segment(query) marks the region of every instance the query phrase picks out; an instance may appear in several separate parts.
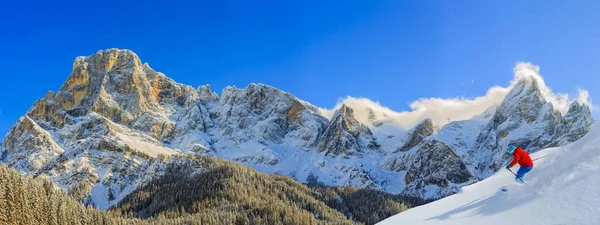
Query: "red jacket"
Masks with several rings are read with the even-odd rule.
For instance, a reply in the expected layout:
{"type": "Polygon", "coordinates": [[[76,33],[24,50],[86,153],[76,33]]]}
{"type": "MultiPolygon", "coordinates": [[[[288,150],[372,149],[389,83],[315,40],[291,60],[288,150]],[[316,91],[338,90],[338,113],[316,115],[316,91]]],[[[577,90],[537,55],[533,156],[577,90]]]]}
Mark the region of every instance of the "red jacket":
{"type": "Polygon", "coordinates": [[[523,149],[519,147],[518,147],[514,150],[513,155],[514,159],[513,160],[509,165],[511,167],[518,163],[521,167],[524,167],[533,166],[533,162],[527,152],[523,149]]]}

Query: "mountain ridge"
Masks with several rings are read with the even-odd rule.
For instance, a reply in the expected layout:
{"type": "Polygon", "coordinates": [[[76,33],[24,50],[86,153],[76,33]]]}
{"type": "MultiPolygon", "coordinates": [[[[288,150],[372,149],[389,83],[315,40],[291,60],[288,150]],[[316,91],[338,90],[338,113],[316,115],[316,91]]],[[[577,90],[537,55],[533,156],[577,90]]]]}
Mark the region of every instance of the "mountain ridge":
{"type": "Polygon", "coordinates": [[[3,162],[23,172],[47,177],[69,192],[82,189],[90,195],[82,197],[84,201],[93,202],[101,208],[108,208],[145,183],[153,175],[144,173],[153,158],[163,155],[194,154],[222,158],[250,166],[264,173],[288,175],[301,182],[307,182],[310,176],[327,185],[378,189],[386,192],[411,194],[426,199],[436,199],[456,192],[460,187],[480,180],[494,173],[506,159],[501,150],[510,143],[519,143],[532,152],[551,145],[563,145],[578,139],[588,131],[593,121],[588,107],[575,102],[564,116],[546,100],[535,78],[517,83],[500,106],[475,119],[452,122],[437,130],[431,119],[425,119],[408,131],[401,129],[395,124],[371,111],[367,125],[356,120],[355,110],[343,104],[329,120],[319,108],[288,93],[264,84],[251,84],[244,88],[225,87],[219,97],[207,84],[195,88],[181,84],[152,69],[130,50],[109,49],[88,57],[79,57],[75,60],[73,72],[57,92],[50,92],[36,103],[10,130],[3,143],[3,162]],[[434,162],[426,164],[423,158],[433,158],[434,162]]]}
{"type": "Polygon", "coordinates": [[[499,171],[485,180],[469,186],[463,187],[460,194],[453,195],[428,204],[413,208],[378,223],[382,225],[393,224],[474,224],[506,224],[506,219],[519,218],[515,223],[524,224],[596,224],[600,219],[594,199],[598,199],[599,194],[596,190],[600,180],[599,172],[600,168],[597,163],[600,158],[600,125],[596,122],[584,137],[570,144],[560,147],[547,148],[531,155],[535,161],[534,169],[524,177],[527,186],[514,182],[514,175],[507,171],[499,171]]]}

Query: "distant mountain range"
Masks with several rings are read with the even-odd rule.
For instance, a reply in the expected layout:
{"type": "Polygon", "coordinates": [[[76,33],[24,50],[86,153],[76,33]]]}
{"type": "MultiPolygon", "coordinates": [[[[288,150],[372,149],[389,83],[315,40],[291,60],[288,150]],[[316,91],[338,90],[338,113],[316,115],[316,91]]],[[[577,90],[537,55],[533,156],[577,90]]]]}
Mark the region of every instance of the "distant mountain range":
{"type": "Polygon", "coordinates": [[[502,167],[508,158],[503,149],[510,144],[518,144],[533,152],[548,147],[564,145],[579,139],[588,132],[593,120],[588,106],[574,101],[564,116],[545,98],[535,77],[524,77],[515,84],[501,104],[485,111],[472,119],[452,122],[440,128],[435,128],[432,120],[425,119],[409,130],[402,130],[368,108],[354,109],[342,104],[331,117],[324,116],[318,108],[276,88],[261,84],[251,84],[244,88],[226,87],[219,96],[208,85],[195,88],[178,83],[142,63],[136,54],[129,50],[109,49],[87,57],[78,57],[73,64],[73,72],[57,92],[48,92],[45,97],[37,101],[26,114],[17,121],[5,137],[1,157],[2,162],[28,175],[46,177],[70,193],[75,193],[82,201],[104,209],[115,206],[127,196],[163,174],[161,163],[163,156],[190,155],[217,157],[250,166],[263,173],[289,176],[300,182],[315,182],[330,186],[368,188],[427,199],[437,199],[457,192],[461,187],[484,179],[502,167]],[[359,122],[355,117],[356,110],[366,110],[370,120],[359,122]]]}

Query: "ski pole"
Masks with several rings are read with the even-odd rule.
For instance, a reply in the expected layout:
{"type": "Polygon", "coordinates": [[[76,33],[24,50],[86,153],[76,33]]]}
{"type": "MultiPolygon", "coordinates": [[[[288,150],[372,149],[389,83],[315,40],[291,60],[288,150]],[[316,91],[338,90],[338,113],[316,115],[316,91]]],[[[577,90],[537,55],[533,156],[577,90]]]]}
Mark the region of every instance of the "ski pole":
{"type": "Polygon", "coordinates": [[[520,178],[510,169],[508,169],[511,173],[515,175],[515,177],[517,177],[520,181],[521,179],[521,183],[522,181],[526,186],[527,184],[520,178]]]}
{"type": "Polygon", "coordinates": [[[535,161],[546,157],[547,156],[543,156],[532,160],[533,161],[535,161]]]}

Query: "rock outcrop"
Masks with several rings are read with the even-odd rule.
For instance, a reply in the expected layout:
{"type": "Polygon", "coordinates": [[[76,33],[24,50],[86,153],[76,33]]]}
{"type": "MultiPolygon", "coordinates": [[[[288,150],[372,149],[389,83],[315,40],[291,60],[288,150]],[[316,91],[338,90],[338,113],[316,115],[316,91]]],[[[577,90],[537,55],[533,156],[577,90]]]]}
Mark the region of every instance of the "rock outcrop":
{"type": "Polygon", "coordinates": [[[434,134],[433,125],[433,123],[431,119],[426,119],[420,123],[416,125],[416,127],[409,131],[408,134],[408,141],[397,150],[401,151],[407,151],[420,144],[426,138],[434,134]]]}
{"type": "Polygon", "coordinates": [[[405,175],[406,193],[418,196],[427,196],[431,198],[439,198],[457,192],[460,187],[470,181],[474,181],[475,177],[471,174],[462,160],[450,147],[439,141],[435,140],[423,142],[416,153],[415,159],[405,175]]]}
{"type": "Polygon", "coordinates": [[[372,137],[372,133],[369,128],[361,124],[354,118],[354,110],[342,104],[341,108],[336,111],[329,125],[323,135],[317,148],[321,152],[326,152],[326,155],[330,155],[334,156],[343,155],[348,156],[355,155],[360,152],[364,151],[374,150],[378,148],[376,140],[372,137]]]}

